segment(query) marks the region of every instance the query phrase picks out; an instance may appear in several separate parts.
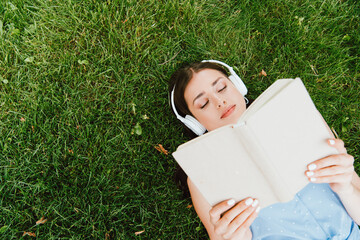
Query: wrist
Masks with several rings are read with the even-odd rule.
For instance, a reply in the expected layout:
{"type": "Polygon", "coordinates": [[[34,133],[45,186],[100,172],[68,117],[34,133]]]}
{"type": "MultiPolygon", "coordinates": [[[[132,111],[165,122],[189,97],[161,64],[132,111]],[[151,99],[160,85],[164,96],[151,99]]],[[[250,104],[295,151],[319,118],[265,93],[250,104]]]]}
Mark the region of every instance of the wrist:
{"type": "Polygon", "coordinates": [[[334,192],[338,194],[338,196],[342,198],[342,197],[346,197],[352,195],[353,195],[354,191],[354,186],[351,184],[347,185],[349,186],[337,188],[333,189],[334,192]]]}
{"type": "Polygon", "coordinates": [[[248,228],[245,234],[244,239],[247,240],[251,240],[252,238],[252,233],[250,229],[251,228],[248,228]]]}

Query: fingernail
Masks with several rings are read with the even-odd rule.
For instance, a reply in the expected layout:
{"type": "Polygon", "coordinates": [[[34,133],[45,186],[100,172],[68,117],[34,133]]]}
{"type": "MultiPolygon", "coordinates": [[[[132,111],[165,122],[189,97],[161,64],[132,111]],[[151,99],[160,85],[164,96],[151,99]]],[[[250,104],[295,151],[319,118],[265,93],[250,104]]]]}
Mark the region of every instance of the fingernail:
{"type": "Polygon", "coordinates": [[[313,171],[311,170],[315,170],[317,166],[315,165],[317,164],[311,164],[308,166],[308,170],[313,171]]]}
{"type": "Polygon", "coordinates": [[[335,145],[335,140],[331,139],[329,141],[330,145],[335,145]]]}
{"type": "Polygon", "coordinates": [[[314,172],[310,171],[305,174],[309,177],[310,177],[314,175],[314,172]]]}
{"type": "Polygon", "coordinates": [[[310,178],[311,183],[312,182],[315,182],[316,180],[316,178],[310,178]]]}
{"type": "Polygon", "coordinates": [[[226,203],[230,206],[235,204],[235,200],[234,199],[231,199],[226,203]]]}
{"type": "Polygon", "coordinates": [[[245,202],[246,206],[248,206],[253,203],[253,199],[251,198],[247,199],[245,202]]]}
{"type": "Polygon", "coordinates": [[[252,207],[254,207],[258,205],[259,202],[256,198],[252,204],[252,207]]]}
{"type": "Polygon", "coordinates": [[[257,208],[255,211],[257,214],[260,210],[260,206],[258,207],[257,208]]]}

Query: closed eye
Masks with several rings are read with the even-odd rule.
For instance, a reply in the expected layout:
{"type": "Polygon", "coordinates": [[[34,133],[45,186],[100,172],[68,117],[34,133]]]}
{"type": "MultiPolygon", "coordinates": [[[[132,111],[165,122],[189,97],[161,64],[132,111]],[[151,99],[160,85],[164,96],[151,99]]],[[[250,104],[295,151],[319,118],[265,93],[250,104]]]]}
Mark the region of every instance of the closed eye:
{"type": "Polygon", "coordinates": [[[202,110],[209,102],[209,100],[207,100],[205,104],[200,107],[202,110]]]}
{"type": "Polygon", "coordinates": [[[224,87],[217,91],[220,92],[226,89],[227,85],[224,86],[224,87]]]}

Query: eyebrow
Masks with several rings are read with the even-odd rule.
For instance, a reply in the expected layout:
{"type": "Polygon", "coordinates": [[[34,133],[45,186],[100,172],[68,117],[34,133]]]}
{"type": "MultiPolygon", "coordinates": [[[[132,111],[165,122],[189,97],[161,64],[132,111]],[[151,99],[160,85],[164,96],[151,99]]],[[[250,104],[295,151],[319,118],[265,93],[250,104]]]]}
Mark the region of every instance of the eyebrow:
{"type": "MultiPolygon", "coordinates": [[[[199,98],[201,97],[206,93],[202,92],[200,93],[194,98],[193,103],[194,105],[194,102],[199,98]]],[[[219,77],[210,85],[215,86],[216,85],[221,78],[222,78],[224,77],[219,77]]]]}

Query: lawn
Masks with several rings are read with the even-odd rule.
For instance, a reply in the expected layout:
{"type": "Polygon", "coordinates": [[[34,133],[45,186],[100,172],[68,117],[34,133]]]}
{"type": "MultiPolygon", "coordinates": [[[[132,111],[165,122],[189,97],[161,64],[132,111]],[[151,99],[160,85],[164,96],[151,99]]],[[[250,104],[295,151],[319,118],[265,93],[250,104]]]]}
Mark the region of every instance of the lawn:
{"type": "Polygon", "coordinates": [[[222,60],[232,66],[248,86],[250,98],[255,98],[278,78],[301,77],[316,105],[326,120],[345,142],[349,153],[355,157],[355,168],[360,174],[360,48],[360,6],[357,1],[321,0],[236,1],[232,0],[182,1],[124,0],[8,0],[0,2],[0,239],[206,239],[206,232],[197,217],[189,199],[184,198],[173,180],[176,164],[171,155],[178,145],[187,140],[181,125],[172,115],[168,102],[167,83],[171,73],[184,62],[206,59],[222,60]],[[168,155],[155,149],[160,144],[168,151],[168,155]]]}

